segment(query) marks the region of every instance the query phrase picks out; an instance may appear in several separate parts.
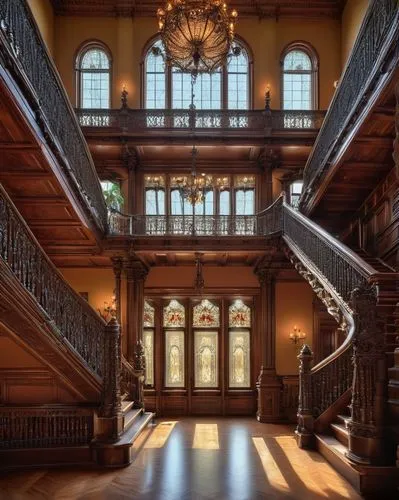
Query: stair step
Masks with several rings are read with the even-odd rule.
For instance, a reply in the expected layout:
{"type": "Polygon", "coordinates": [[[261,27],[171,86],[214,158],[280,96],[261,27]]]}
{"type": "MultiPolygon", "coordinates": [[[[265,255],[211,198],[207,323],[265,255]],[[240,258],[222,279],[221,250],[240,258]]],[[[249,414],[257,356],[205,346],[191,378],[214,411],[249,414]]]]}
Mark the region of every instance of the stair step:
{"type": "Polygon", "coordinates": [[[342,424],[345,428],[345,429],[347,428],[347,424],[351,417],[348,415],[340,414],[339,416],[338,414],[336,418],[337,422],[337,423],[342,424]]]}
{"type": "Polygon", "coordinates": [[[122,432],[125,432],[133,425],[136,420],[140,418],[141,414],[143,413],[143,409],[141,408],[131,408],[124,416],[124,428],[123,426],[124,431],[122,432]]]}
{"type": "Polygon", "coordinates": [[[330,426],[335,437],[340,443],[346,447],[348,446],[349,438],[349,436],[348,431],[344,425],[337,423],[332,423],[330,426]]]}
{"type": "Polygon", "coordinates": [[[122,412],[124,415],[133,407],[134,403],[134,401],[131,401],[126,400],[122,401],[122,412]]]}
{"type": "Polygon", "coordinates": [[[354,470],[351,465],[345,454],[348,450],[346,446],[345,446],[334,437],[325,435],[316,435],[316,447],[323,457],[343,476],[359,491],[360,485],[359,475],[358,471],[354,470]]]}
{"type": "Polygon", "coordinates": [[[134,424],[130,426],[128,430],[124,432],[118,442],[118,446],[122,446],[131,445],[137,438],[145,427],[151,422],[154,417],[154,413],[150,412],[142,412],[141,410],[140,416],[134,420],[134,424]]]}

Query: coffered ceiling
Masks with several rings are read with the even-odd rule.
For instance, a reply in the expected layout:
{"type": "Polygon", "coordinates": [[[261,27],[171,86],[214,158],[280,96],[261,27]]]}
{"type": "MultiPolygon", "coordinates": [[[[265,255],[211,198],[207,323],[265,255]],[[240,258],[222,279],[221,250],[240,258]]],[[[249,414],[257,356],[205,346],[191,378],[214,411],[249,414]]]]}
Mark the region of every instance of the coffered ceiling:
{"type": "MultiPolygon", "coordinates": [[[[244,17],[253,16],[261,18],[274,17],[308,17],[321,18],[325,17],[334,18],[339,18],[347,0],[229,0],[229,6],[236,8],[239,12],[240,17],[244,17]]],[[[158,7],[164,5],[164,0],[51,0],[57,15],[107,16],[154,16],[158,7]]]]}

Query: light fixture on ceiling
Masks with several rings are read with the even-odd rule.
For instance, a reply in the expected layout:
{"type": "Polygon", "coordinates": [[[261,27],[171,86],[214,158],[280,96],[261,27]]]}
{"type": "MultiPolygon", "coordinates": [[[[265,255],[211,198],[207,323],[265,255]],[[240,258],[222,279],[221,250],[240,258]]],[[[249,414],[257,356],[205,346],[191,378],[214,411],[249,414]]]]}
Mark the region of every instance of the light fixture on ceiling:
{"type": "Polygon", "coordinates": [[[230,13],[224,0],[168,0],[164,8],[159,8],[157,12],[159,29],[165,52],[167,62],[185,72],[197,73],[202,72],[212,72],[226,64],[228,56],[231,50],[234,36],[235,25],[238,15],[234,8],[230,13]]]}

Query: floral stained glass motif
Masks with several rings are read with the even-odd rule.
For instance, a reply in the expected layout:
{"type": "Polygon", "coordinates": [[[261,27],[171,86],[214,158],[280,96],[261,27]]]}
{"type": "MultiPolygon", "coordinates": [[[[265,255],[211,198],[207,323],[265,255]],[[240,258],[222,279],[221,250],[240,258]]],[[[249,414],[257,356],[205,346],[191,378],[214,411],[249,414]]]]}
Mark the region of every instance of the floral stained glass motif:
{"type": "Polygon", "coordinates": [[[218,386],[218,332],[197,331],[193,334],[195,335],[195,386],[202,388],[214,388],[218,386]]]}
{"type": "Polygon", "coordinates": [[[193,308],[193,327],[219,327],[220,323],[220,314],[219,307],[209,301],[209,300],[205,299],[199,304],[193,308]]]}
{"type": "Polygon", "coordinates": [[[240,327],[244,327],[251,328],[251,309],[242,302],[242,300],[238,299],[229,307],[229,327],[232,328],[240,327]]]}
{"type": "Polygon", "coordinates": [[[168,327],[170,328],[177,327],[177,328],[181,327],[185,327],[185,310],[184,305],[180,304],[177,300],[172,300],[168,305],[164,307],[163,316],[163,323],[164,327],[168,327]]]}
{"type": "Polygon", "coordinates": [[[144,312],[143,321],[144,327],[150,328],[154,328],[155,324],[155,311],[153,307],[146,301],[145,300],[144,307],[144,312]]]}
{"type": "Polygon", "coordinates": [[[246,330],[239,331],[235,330],[229,332],[229,386],[232,388],[246,388],[250,387],[250,332],[246,330]]]}
{"type": "Polygon", "coordinates": [[[175,331],[167,330],[165,333],[165,366],[166,370],[165,377],[165,387],[184,387],[184,331],[175,331]]]}
{"type": "Polygon", "coordinates": [[[154,330],[150,329],[145,329],[143,333],[143,339],[145,355],[145,360],[146,364],[145,368],[145,384],[148,386],[154,386],[154,330]]]}

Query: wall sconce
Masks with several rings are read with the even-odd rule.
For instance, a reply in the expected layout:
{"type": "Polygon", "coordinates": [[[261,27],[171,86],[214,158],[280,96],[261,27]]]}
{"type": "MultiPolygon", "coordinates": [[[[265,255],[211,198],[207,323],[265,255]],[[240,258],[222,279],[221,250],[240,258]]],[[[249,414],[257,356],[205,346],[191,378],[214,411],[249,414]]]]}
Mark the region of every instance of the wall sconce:
{"type": "Polygon", "coordinates": [[[298,344],[301,345],[303,344],[306,337],[306,333],[300,331],[302,330],[298,329],[295,325],[293,330],[289,335],[290,340],[293,344],[298,345],[298,344]]]}
{"type": "Polygon", "coordinates": [[[116,298],[115,293],[112,297],[110,302],[104,301],[104,303],[103,308],[99,309],[97,309],[98,312],[103,319],[104,321],[109,322],[112,318],[116,317],[116,313],[117,309],[116,304],[116,298]]]}
{"type": "Polygon", "coordinates": [[[265,110],[270,110],[271,96],[271,91],[270,86],[271,85],[267,84],[265,92],[265,110]]]}
{"type": "Polygon", "coordinates": [[[128,108],[128,98],[127,100],[128,92],[124,83],[122,87],[121,98],[121,107],[124,109],[128,108]]]}

